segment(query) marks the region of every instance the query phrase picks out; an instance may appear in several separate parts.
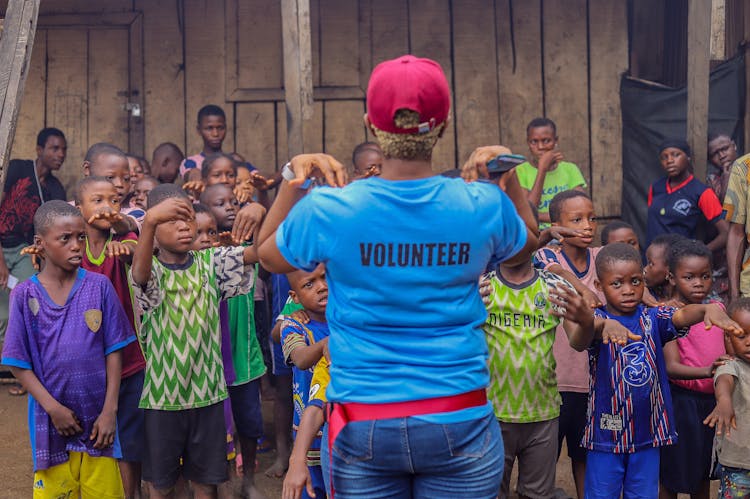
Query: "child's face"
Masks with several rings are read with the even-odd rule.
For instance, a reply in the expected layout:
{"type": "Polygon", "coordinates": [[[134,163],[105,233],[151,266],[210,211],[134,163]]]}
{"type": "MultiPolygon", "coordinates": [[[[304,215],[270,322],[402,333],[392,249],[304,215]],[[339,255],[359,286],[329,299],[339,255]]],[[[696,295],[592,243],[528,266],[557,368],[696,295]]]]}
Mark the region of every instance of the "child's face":
{"type": "Polygon", "coordinates": [[[619,242],[628,244],[634,247],[638,251],[640,252],[640,248],[639,243],[637,236],[633,230],[625,227],[611,231],[608,236],[607,244],[610,244],[619,242]]]}
{"type": "Polygon", "coordinates": [[[597,226],[597,221],[593,204],[590,200],[582,196],[579,196],[565,200],[561,208],[560,220],[553,224],[583,231],[586,236],[579,237],[565,238],[563,244],[568,244],[575,247],[586,248],[591,245],[597,226]]]}
{"type": "Polygon", "coordinates": [[[231,160],[222,157],[215,160],[212,164],[205,180],[207,186],[218,184],[224,184],[234,188],[237,182],[237,173],[231,160]]]}
{"type": "Polygon", "coordinates": [[[325,274],[325,267],[321,263],[314,271],[309,273],[301,271],[297,271],[289,274],[289,279],[291,290],[290,295],[295,302],[302,305],[307,311],[317,314],[325,314],[328,298],[328,289],[325,274]]]}
{"type": "Polygon", "coordinates": [[[641,302],[644,293],[643,270],[640,263],[631,261],[622,260],[613,262],[606,270],[599,275],[597,286],[603,293],[605,297],[607,310],[615,315],[629,315],[633,313],[641,302]]]}
{"type": "Polygon", "coordinates": [[[137,158],[131,156],[127,156],[128,163],[130,176],[131,180],[131,187],[138,180],[142,179],[144,174],[143,168],[141,164],[137,158]]]}
{"type": "Polygon", "coordinates": [[[679,260],[675,268],[674,275],[670,276],[670,281],[679,295],[681,300],[687,303],[694,303],[698,304],[703,303],[711,289],[713,283],[711,266],[708,258],[697,256],[688,256],[679,260]]]}
{"type": "Polygon", "coordinates": [[[179,172],[179,167],[181,160],[179,156],[171,150],[166,152],[160,153],[154,157],[152,168],[152,173],[160,182],[167,183],[173,183],[177,177],[179,172]]]}
{"type": "Polygon", "coordinates": [[[750,312],[742,309],[739,309],[732,314],[731,318],[741,326],[745,334],[739,337],[729,334],[727,336],[734,351],[734,356],[739,359],[747,363],[750,363],[750,312]]]}
{"type": "Polygon", "coordinates": [[[46,167],[53,171],[59,170],[65,160],[67,151],[67,145],[65,139],[61,137],[52,135],[48,137],[44,146],[44,147],[37,146],[37,155],[41,163],[46,167]]]}
{"type": "MultiPolygon", "coordinates": [[[[120,197],[114,185],[106,181],[102,181],[91,184],[88,184],[82,193],[79,208],[84,220],[88,220],[97,213],[104,212],[120,213],[120,197]]],[[[107,220],[96,220],[91,225],[97,229],[102,230],[110,230],[112,223],[107,220]]]]}
{"type": "Polygon", "coordinates": [[[544,153],[554,149],[557,145],[558,139],[554,130],[548,126],[542,126],[544,127],[531,128],[528,132],[527,137],[527,141],[530,153],[537,162],[544,153]]]}
{"type": "Polygon", "coordinates": [[[224,117],[210,115],[202,118],[198,126],[198,131],[202,138],[204,143],[204,146],[216,151],[220,151],[226,134],[226,123],[224,117]]]}
{"type": "Polygon", "coordinates": [[[216,219],[217,226],[220,231],[231,230],[235,220],[237,212],[239,209],[239,204],[231,188],[227,186],[219,189],[214,189],[207,193],[203,201],[210,209],[216,219]]]}
{"type": "Polygon", "coordinates": [[[184,254],[190,251],[196,238],[197,226],[195,217],[188,221],[182,220],[176,220],[160,224],[156,226],[155,235],[155,239],[160,250],[164,250],[174,254],[184,254]]]}
{"type": "Polygon", "coordinates": [[[35,244],[41,249],[47,265],[52,265],[59,268],[68,273],[74,272],[81,264],[86,235],[84,221],[81,216],[65,216],[56,218],[44,232],[34,236],[35,244]]]}
{"type": "Polygon", "coordinates": [[[196,213],[196,238],[191,249],[198,251],[209,248],[214,246],[218,239],[218,233],[216,221],[212,216],[206,213],[196,213]]]}
{"type": "Polygon", "coordinates": [[[359,176],[363,176],[368,173],[371,169],[375,169],[378,172],[380,172],[384,158],[382,153],[380,151],[373,148],[374,149],[367,149],[358,155],[356,163],[354,165],[355,175],[359,176]]]}
{"type": "Polygon", "coordinates": [[[101,176],[112,182],[121,198],[129,193],[131,185],[131,178],[129,166],[127,159],[118,155],[106,154],[100,154],[88,167],[89,176],[101,176]]]}
{"type": "Polygon", "coordinates": [[[660,160],[662,167],[670,178],[680,177],[688,168],[690,164],[689,159],[685,152],[680,149],[672,147],[670,147],[663,150],[660,154],[660,160]]]}
{"type": "Polygon", "coordinates": [[[651,244],[646,251],[647,264],[644,270],[644,279],[647,286],[651,288],[663,285],[667,280],[669,272],[668,264],[666,260],[666,247],[662,245],[657,245],[651,244]]]}
{"type": "Polygon", "coordinates": [[[708,143],[708,154],[709,160],[714,166],[723,170],[728,170],[737,158],[737,148],[734,142],[731,138],[722,135],[708,143]]]}
{"type": "Polygon", "coordinates": [[[137,181],[134,186],[133,195],[134,204],[144,210],[146,210],[147,206],[147,198],[150,191],[159,184],[153,180],[149,178],[144,178],[137,181]]]}

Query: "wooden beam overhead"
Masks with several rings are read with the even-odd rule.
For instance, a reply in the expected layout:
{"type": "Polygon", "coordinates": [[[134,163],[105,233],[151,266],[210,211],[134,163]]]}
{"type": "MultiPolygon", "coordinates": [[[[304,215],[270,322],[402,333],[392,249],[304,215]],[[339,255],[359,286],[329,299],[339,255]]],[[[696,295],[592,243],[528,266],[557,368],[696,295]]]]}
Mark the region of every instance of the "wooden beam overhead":
{"type": "Polygon", "coordinates": [[[4,185],[7,166],[15,132],[16,122],[22,101],[24,84],[26,79],[33,46],[40,0],[10,0],[7,8],[3,26],[3,32],[0,41],[0,185],[4,185]]]}
{"type": "Polygon", "coordinates": [[[313,85],[310,17],[310,5],[309,0],[282,0],[281,4],[282,14],[283,53],[284,59],[284,84],[286,108],[288,143],[288,153],[290,158],[304,151],[304,122],[313,119],[313,85]]]}
{"type": "Polygon", "coordinates": [[[712,0],[689,0],[688,13],[688,56],[687,79],[687,139],[693,151],[693,165],[695,178],[705,182],[706,174],[708,122],[711,23],[712,0]]]}

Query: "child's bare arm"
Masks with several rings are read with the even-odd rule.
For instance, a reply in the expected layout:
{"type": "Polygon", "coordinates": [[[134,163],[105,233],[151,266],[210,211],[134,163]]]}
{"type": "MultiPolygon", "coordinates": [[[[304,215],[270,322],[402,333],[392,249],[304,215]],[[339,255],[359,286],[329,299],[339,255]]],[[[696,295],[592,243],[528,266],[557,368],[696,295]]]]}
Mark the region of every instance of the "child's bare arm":
{"type": "Polygon", "coordinates": [[[585,285],[570,271],[555,263],[547,267],[546,270],[555,274],[561,277],[570,283],[573,287],[583,298],[586,304],[592,309],[602,306],[601,300],[597,297],[593,291],[585,285]]]}
{"type": "Polygon", "coordinates": [[[703,321],[707,330],[714,326],[718,327],[731,334],[739,336],[744,334],[743,330],[736,322],[729,318],[723,309],[718,305],[714,303],[707,304],[690,304],[676,311],[671,319],[676,328],[681,329],[689,327],[703,321]]]}
{"type": "Polygon", "coordinates": [[[152,259],[154,247],[154,240],[156,228],[159,224],[175,220],[190,220],[195,216],[192,207],[187,200],[180,198],[169,198],[148,210],[144,219],[138,244],[135,249],[131,271],[134,282],[140,286],[144,286],[150,278],[152,267],[152,259]]]}
{"type": "Polygon", "coordinates": [[[289,468],[283,484],[282,499],[300,499],[303,488],[307,488],[308,495],[315,497],[311,479],[307,464],[307,453],[324,422],[324,414],[322,409],[314,405],[308,405],[304,411],[299,426],[289,461],[289,468]]]}
{"type": "Polygon", "coordinates": [[[717,403],[715,408],[703,422],[711,428],[716,428],[716,434],[720,435],[724,434],[729,435],[732,428],[737,429],[735,413],[732,403],[732,394],[735,383],[735,378],[729,374],[721,374],[715,382],[715,395],[717,403]]]}
{"type": "Polygon", "coordinates": [[[49,415],[55,428],[61,435],[66,437],[75,435],[81,433],[83,430],[77,417],[73,411],[59,403],[46,389],[32,370],[15,367],[10,367],[11,372],[28,392],[42,407],[49,415]]]}
{"type": "Polygon", "coordinates": [[[725,355],[719,357],[709,366],[698,367],[685,365],[681,361],[678,345],[676,341],[669,341],[663,348],[667,373],[670,378],[675,379],[690,380],[711,378],[718,367],[726,362],[730,357],[725,355]]]}
{"type": "Polygon", "coordinates": [[[290,358],[296,367],[303,370],[313,367],[323,356],[324,347],[328,342],[328,337],[311,345],[301,346],[294,349],[290,354],[290,358]]]}
{"type": "Polygon", "coordinates": [[[113,444],[116,430],[116,416],[118,408],[118,403],[119,391],[122,367],[122,355],[121,351],[116,351],[106,355],[106,391],[104,404],[102,410],[93,425],[89,440],[95,440],[94,448],[100,449],[108,447],[113,444]]]}

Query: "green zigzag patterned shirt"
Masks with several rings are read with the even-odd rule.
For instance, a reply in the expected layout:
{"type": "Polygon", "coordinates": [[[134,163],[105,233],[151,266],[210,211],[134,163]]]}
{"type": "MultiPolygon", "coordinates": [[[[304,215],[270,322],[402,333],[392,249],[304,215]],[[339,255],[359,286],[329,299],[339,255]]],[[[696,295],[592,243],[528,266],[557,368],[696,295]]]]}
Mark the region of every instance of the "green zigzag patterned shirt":
{"type": "Polygon", "coordinates": [[[555,329],[561,320],[551,314],[552,305],[548,299],[550,285],[571,286],[568,282],[552,273],[535,269],[533,278],[522,284],[511,284],[504,280],[500,274],[491,273],[492,292],[487,310],[488,316],[484,326],[489,352],[490,385],[488,389],[488,397],[492,402],[496,416],[501,422],[518,423],[540,422],[558,417],[561,400],[557,387],[555,368],[556,364],[552,350],[555,338],[555,329]]]}
{"type": "Polygon", "coordinates": [[[219,309],[220,300],[248,293],[254,279],[254,267],[243,265],[243,247],[213,248],[191,253],[187,263],[180,266],[164,265],[154,257],[150,279],[143,288],[133,283],[134,294],[144,313],[141,329],[139,335],[146,361],[145,381],[139,407],[146,409],[171,410],[184,410],[212,405],[227,398],[227,390],[223,370],[219,309]]]}

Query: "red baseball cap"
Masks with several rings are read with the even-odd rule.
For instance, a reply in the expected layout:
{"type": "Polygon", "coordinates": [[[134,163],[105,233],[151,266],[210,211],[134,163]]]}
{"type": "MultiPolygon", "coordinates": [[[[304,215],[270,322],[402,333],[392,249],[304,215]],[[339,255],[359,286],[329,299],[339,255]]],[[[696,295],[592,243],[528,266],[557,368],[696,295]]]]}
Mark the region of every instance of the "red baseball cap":
{"type": "Polygon", "coordinates": [[[435,61],[410,55],[405,55],[398,58],[382,62],[374,68],[369,81],[367,93],[367,113],[371,123],[377,128],[386,132],[401,134],[425,133],[445,122],[448,117],[450,108],[450,90],[444,73],[440,65],[435,61]],[[420,126],[406,129],[397,127],[393,120],[398,109],[409,109],[420,114],[420,126]]]}

